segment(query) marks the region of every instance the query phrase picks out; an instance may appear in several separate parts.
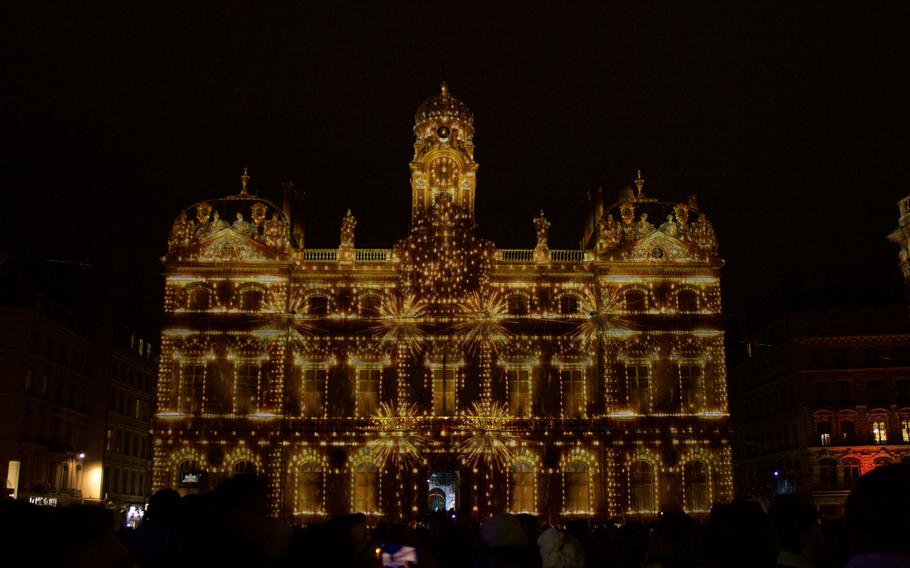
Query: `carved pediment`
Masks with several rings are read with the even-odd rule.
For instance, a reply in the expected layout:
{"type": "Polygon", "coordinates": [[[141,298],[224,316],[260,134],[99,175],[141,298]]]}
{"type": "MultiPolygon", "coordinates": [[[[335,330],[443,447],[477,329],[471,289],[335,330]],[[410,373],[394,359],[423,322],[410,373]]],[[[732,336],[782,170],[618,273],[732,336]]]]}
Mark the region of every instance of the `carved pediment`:
{"type": "Polygon", "coordinates": [[[261,261],[278,259],[280,254],[272,248],[236,231],[231,227],[227,227],[200,240],[196,246],[190,251],[186,251],[187,255],[199,261],[226,262],[261,261]]]}
{"type": "Polygon", "coordinates": [[[654,231],[649,235],[635,242],[622,254],[626,260],[649,262],[668,262],[672,263],[703,262],[708,260],[708,255],[702,250],[693,244],[670,236],[661,231],[654,231]]]}

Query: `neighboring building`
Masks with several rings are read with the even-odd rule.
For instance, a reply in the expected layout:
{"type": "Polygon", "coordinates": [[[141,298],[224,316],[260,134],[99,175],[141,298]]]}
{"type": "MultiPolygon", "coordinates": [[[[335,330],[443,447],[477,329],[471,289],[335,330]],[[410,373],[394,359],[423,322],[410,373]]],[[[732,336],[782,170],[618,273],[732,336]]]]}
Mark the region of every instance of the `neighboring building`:
{"type": "Polygon", "coordinates": [[[751,332],[746,343],[746,353],[740,364],[734,366],[736,379],[731,386],[732,411],[736,433],[735,454],[737,492],[760,496],[794,492],[809,495],[826,515],[839,517],[845,500],[857,477],[879,465],[910,459],[910,326],[904,306],[880,308],[809,310],[784,315],[751,332]]]}
{"type": "Polygon", "coordinates": [[[103,502],[126,513],[131,505],[140,512],[148,498],[150,466],[149,422],[156,364],[151,343],[125,332],[105,332],[106,327],[93,324],[55,303],[39,298],[33,307],[13,306],[0,308],[0,430],[0,466],[9,496],[45,505],[62,505],[85,502],[103,502]]]}
{"type": "Polygon", "coordinates": [[[549,223],[542,213],[534,220],[535,248],[503,251],[477,234],[474,219],[476,176],[472,113],[443,87],[417,110],[411,175],[412,215],[410,230],[390,249],[355,249],[353,214],[343,218],[338,249],[306,249],[287,186],[283,209],[249,193],[246,172],[238,194],[197,203],[178,214],[169,240],[154,445],[154,489],[173,486],[185,492],[213,486],[227,476],[257,473],[267,481],[272,514],[304,523],[331,514],[358,511],[376,518],[401,518],[443,508],[481,517],[498,511],[531,512],[550,520],[598,516],[650,517],[672,503],[698,515],[732,494],[732,472],[720,287],[720,260],[712,226],[693,198],[686,203],[660,201],[646,195],[640,175],[611,207],[596,203],[583,250],[551,250],[548,245],[549,223]]]}
{"type": "Polygon", "coordinates": [[[898,227],[888,237],[889,240],[899,246],[899,266],[905,282],[905,290],[908,295],[908,302],[910,302],[910,195],[898,201],[899,213],[900,213],[898,227]]]}

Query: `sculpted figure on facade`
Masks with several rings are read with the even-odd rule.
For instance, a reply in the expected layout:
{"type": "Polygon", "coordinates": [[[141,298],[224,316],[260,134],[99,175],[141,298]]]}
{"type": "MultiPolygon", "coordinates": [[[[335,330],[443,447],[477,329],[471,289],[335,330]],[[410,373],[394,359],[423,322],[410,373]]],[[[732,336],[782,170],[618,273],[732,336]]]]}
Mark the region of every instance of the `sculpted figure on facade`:
{"type": "Polygon", "coordinates": [[[704,214],[699,214],[698,219],[692,224],[691,237],[694,243],[700,248],[712,254],[717,254],[718,245],[713,227],[710,222],[704,214]]]}
{"type": "Polygon", "coordinates": [[[236,232],[248,237],[253,238],[258,237],[258,228],[251,223],[245,220],[242,213],[238,212],[237,211],[235,220],[232,227],[236,232]]]}
{"type": "Polygon", "coordinates": [[[263,237],[265,244],[271,247],[279,248],[283,250],[287,248],[288,241],[287,226],[284,220],[275,213],[273,213],[270,218],[264,221],[263,230],[263,237]]]}
{"type": "Polygon", "coordinates": [[[539,216],[534,219],[534,224],[536,232],[537,242],[537,248],[547,248],[548,244],[548,238],[549,230],[551,225],[545,216],[543,210],[541,210],[539,216]]]}
{"type": "Polygon", "coordinates": [[[655,231],[654,225],[647,220],[648,216],[647,213],[642,213],[641,217],[635,227],[635,234],[637,239],[643,238],[649,235],[655,231]]]}
{"type": "Polygon", "coordinates": [[[597,245],[599,250],[609,250],[614,248],[619,245],[622,239],[622,227],[615,219],[611,213],[603,216],[599,224],[598,242],[597,245]]]}
{"type": "Polygon", "coordinates": [[[678,238],[680,234],[680,227],[678,223],[674,220],[674,214],[668,214],[665,222],[660,225],[659,230],[663,233],[669,236],[674,238],[678,238]]]}
{"type": "Polygon", "coordinates": [[[348,209],[346,214],[343,219],[341,225],[341,230],[340,243],[342,247],[354,247],[355,235],[356,219],[352,214],[350,209],[348,209]]]}
{"type": "Polygon", "coordinates": [[[189,244],[194,234],[194,223],[188,217],[183,210],[173,224],[168,243],[170,252],[176,248],[185,246],[189,244]]]}

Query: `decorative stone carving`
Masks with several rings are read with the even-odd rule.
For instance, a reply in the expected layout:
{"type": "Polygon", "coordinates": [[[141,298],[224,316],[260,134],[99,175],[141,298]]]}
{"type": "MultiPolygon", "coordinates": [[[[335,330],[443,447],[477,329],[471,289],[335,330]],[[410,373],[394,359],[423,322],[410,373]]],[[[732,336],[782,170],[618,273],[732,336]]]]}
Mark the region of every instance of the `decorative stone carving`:
{"type": "Polygon", "coordinates": [[[598,226],[598,233],[597,248],[602,251],[612,249],[619,245],[622,239],[622,227],[615,219],[611,213],[603,215],[598,226]]]}
{"type": "Polygon", "coordinates": [[[356,219],[352,214],[350,209],[348,209],[346,214],[343,219],[341,225],[341,247],[354,247],[356,219]]]}
{"type": "Polygon", "coordinates": [[[704,214],[699,214],[698,219],[693,223],[691,231],[691,239],[698,247],[714,255],[717,254],[718,245],[713,227],[710,222],[704,214]]]}
{"type": "Polygon", "coordinates": [[[173,224],[168,243],[170,252],[176,248],[186,246],[191,242],[195,228],[195,224],[187,215],[183,210],[173,224]]]}

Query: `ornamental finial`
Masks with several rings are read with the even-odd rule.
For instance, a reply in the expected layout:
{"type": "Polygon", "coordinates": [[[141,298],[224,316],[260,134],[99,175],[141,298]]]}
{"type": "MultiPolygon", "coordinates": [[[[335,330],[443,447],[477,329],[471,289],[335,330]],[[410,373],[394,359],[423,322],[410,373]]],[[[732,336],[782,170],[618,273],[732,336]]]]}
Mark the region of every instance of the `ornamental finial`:
{"type": "Polygon", "coordinates": [[[241,194],[247,194],[247,190],[250,177],[248,174],[248,169],[249,168],[245,167],[241,176],[241,183],[242,185],[241,194]]]}
{"type": "Polygon", "coordinates": [[[637,191],[637,197],[641,197],[643,189],[644,180],[641,176],[641,171],[639,168],[637,171],[637,176],[634,181],[637,191]]]}
{"type": "Polygon", "coordinates": [[[445,96],[448,95],[448,87],[447,83],[444,79],[441,83],[440,88],[441,94],[445,96]]]}

